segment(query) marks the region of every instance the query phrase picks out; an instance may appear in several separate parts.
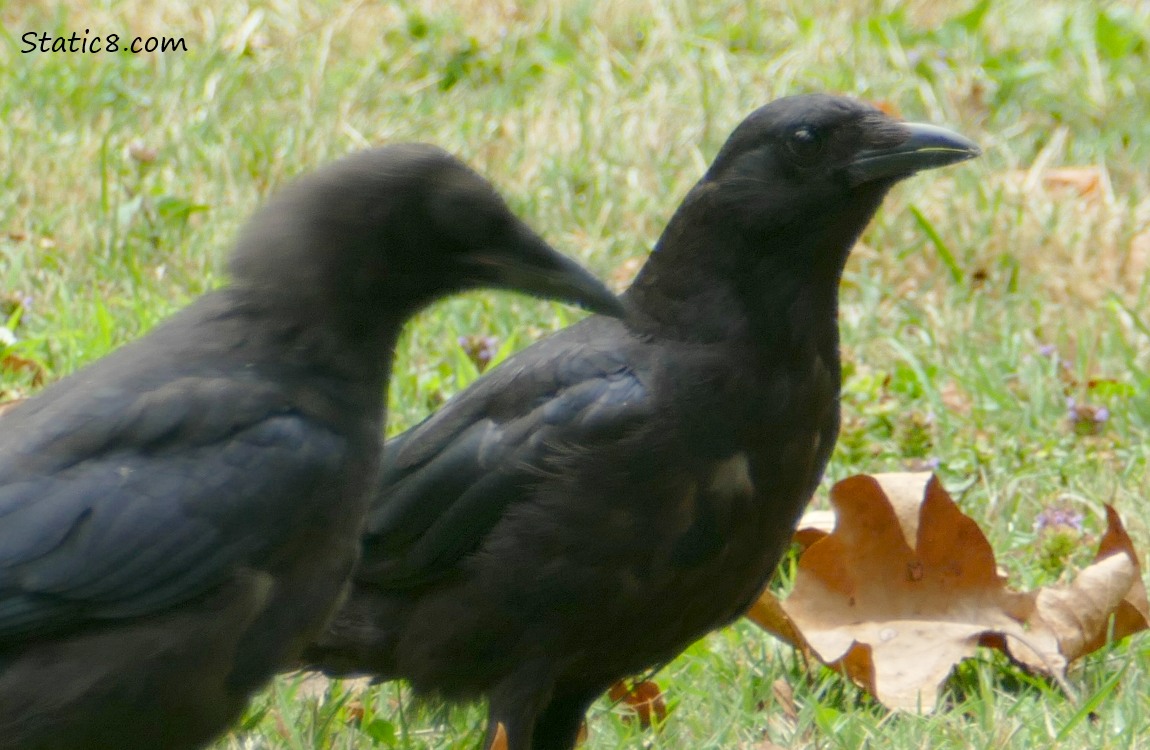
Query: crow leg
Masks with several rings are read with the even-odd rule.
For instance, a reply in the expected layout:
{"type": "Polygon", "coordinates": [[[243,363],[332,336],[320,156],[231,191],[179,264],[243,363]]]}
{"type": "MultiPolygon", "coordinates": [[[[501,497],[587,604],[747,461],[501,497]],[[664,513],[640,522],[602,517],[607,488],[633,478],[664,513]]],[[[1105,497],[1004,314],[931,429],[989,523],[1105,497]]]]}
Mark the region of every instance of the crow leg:
{"type": "Polygon", "coordinates": [[[591,690],[557,689],[536,720],[533,736],[532,750],[571,750],[575,747],[587,710],[592,703],[603,690],[591,690]]]}
{"type": "Polygon", "coordinates": [[[518,671],[497,685],[489,694],[488,730],[483,746],[485,750],[491,750],[501,725],[506,739],[506,746],[500,746],[497,750],[533,750],[533,739],[538,718],[551,699],[553,680],[546,665],[534,664],[518,671]]]}

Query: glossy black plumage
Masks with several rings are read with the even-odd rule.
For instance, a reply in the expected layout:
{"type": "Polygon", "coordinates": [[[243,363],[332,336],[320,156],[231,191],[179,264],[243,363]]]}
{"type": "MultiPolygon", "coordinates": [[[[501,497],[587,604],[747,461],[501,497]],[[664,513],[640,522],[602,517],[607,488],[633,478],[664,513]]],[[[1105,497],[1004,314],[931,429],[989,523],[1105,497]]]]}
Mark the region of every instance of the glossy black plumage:
{"type": "Polygon", "coordinates": [[[376,477],[387,377],[400,324],[414,311],[443,294],[481,285],[501,286],[565,297],[614,314],[619,304],[602,285],[551,248],[513,216],[489,183],[437,147],[407,144],[355,154],[290,185],[247,224],[231,260],[233,284],[204,296],[148,334],[7,412],[0,422],[0,748],[7,750],[120,750],[197,748],[228,727],[252,691],[293,660],[329,618],[355,561],[369,488],[376,477]]]}
{"type": "Polygon", "coordinates": [[[978,148],[949,130],[897,123],[868,105],[840,97],[804,96],[781,100],[757,110],[738,127],[675,214],[625,299],[628,314],[622,321],[593,316],[530,347],[491,371],[423,423],[388,443],[351,598],[305,660],[330,673],[409,679],[418,692],[489,700],[489,742],[497,722],[505,725],[511,750],[572,748],[586,707],[614,681],[668,661],[701,635],[740,616],[766,583],[832,451],[839,424],[838,282],[850,249],[892,185],[916,171],[971,158],[978,148]]]}

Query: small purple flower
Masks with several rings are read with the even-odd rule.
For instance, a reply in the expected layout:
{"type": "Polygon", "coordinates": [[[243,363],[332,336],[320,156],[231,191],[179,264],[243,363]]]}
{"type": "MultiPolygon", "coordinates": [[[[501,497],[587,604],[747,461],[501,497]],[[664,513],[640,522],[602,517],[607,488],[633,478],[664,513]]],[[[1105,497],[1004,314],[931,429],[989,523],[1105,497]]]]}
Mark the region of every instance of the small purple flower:
{"type": "Polygon", "coordinates": [[[941,464],[940,458],[936,456],[929,458],[926,462],[927,467],[933,471],[937,471],[941,464]]]}
{"type": "Polygon", "coordinates": [[[501,340],[493,336],[471,335],[469,336],[460,336],[457,340],[459,345],[475,365],[481,373],[487,368],[498,352],[501,340]]]}
{"type": "Polygon", "coordinates": [[[1066,401],[1068,412],[1068,419],[1073,430],[1079,435],[1096,435],[1101,433],[1105,424],[1111,416],[1109,409],[1104,406],[1094,406],[1086,403],[1078,404],[1073,397],[1068,397],[1066,401]]]}
{"type": "Polygon", "coordinates": [[[1052,344],[1044,344],[1039,347],[1038,352],[1040,356],[1047,357],[1051,357],[1057,354],[1057,348],[1052,344]]]}
{"type": "Polygon", "coordinates": [[[1082,513],[1071,508],[1061,507],[1047,507],[1040,514],[1036,520],[1035,525],[1036,532],[1073,531],[1080,534],[1083,529],[1083,523],[1084,517],[1082,513]]]}

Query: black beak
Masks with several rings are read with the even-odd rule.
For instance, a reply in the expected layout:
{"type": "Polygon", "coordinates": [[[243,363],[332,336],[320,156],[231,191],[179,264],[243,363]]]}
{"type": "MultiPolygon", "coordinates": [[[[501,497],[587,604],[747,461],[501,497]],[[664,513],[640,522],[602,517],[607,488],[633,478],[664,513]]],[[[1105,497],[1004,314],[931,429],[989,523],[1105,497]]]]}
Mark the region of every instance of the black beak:
{"type": "Polygon", "coordinates": [[[852,186],[881,179],[901,179],[920,171],[944,166],[974,158],[981,154],[981,150],[974,142],[959,134],[938,126],[916,123],[899,123],[899,127],[909,132],[909,137],[896,146],[860,151],[846,168],[852,186]]]}
{"type": "Polygon", "coordinates": [[[512,236],[505,245],[488,249],[473,256],[475,276],[486,285],[574,303],[590,311],[612,317],[624,317],[624,308],[616,296],[600,281],[577,263],[552,248],[541,238],[524,225],[512,229],[512,236]]]}

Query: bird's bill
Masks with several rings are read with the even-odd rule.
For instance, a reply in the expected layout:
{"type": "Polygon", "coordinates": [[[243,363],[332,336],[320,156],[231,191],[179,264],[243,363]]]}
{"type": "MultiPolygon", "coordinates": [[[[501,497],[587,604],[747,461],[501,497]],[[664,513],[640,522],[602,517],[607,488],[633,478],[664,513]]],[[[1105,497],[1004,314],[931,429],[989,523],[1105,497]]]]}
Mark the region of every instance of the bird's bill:
{"type": "Polygon", "coordinates": [[[590,311],[613,317],[622,317],[624,312],[621,302],[601,281],[577,263],[552,248],[530,230],[523,227],[506,247],[491,248],[475,257],[475,274],[484,284],[576,304],[590,311]]]}
{"type": "Polygon", "coordinates": [[[906,177],[916,172],[944,166],[974,158],[981,154],[981,149],[971,140],[955,132],[938,126],[918,123],[899,123],[909,133],[909,137],[901,143],[892,147],[866,150],[859,152],[847,168],[852,186],[881,179],[906,177]]]}

